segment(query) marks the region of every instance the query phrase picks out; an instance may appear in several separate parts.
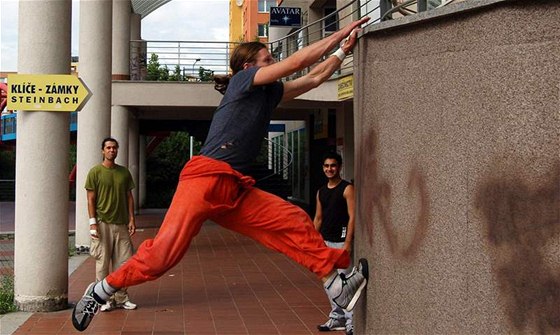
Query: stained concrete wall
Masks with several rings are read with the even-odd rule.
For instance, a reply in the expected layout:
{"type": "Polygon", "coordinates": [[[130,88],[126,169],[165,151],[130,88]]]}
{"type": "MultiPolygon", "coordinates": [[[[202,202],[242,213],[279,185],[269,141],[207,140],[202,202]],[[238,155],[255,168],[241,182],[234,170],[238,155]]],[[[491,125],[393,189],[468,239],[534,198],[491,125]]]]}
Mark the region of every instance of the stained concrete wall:
{"type": "MultiPolygon", "coordinates": [[[[371,30],[362,37],[357,55],[355,122],[357,209],[356,256],[369,258],[372,277],[366,293],[356,310],[356,334],[560,334],[560,1],[545,1],[489,1],[490,5],[465,11],[461,4],[446,6],[446,15],[427,14],[402,26],[392,22],[371,30]]],[[[469,5],[486,1],[465,1],[469,5]]]]}

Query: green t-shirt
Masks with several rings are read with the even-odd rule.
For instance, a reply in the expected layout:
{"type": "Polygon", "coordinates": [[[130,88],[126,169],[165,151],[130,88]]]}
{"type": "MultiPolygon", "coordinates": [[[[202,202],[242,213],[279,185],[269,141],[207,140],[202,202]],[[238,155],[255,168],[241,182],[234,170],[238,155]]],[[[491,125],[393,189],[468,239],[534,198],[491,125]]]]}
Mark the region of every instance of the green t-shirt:
{"type": "Polygon", "coordinates": [[[118,224],[128,224],[129,218],[127,197],[128,191],[132,190],[135,186],[131,175],[128,169],[119,165],[109,168],[100,164],[93,167],[89,172],[87,176],[85,186],[86,190],[93,190],[96,194],[96,213],[97,219],[107,223],[118,224]]]}

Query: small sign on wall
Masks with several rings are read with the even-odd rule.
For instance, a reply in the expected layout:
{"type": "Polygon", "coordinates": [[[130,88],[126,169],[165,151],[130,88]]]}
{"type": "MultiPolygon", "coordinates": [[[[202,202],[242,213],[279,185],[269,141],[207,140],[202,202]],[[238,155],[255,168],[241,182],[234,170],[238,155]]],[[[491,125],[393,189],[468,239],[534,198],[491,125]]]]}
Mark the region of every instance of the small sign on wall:
{"type": "Polygon", "coordinates": [[[345,100],[351,98],[353,98],[353,75],[350,75],[339,79],[337,85],[338,85],[337,90],[338,100],[345,100]]]}
{"type": "Polygon", "coordinates": [[[300,27],[302,21],[301,12],[301,8],[291,7],[270,7],[270,17],[269,24],[270,26],[285,27],[300,27]]]}

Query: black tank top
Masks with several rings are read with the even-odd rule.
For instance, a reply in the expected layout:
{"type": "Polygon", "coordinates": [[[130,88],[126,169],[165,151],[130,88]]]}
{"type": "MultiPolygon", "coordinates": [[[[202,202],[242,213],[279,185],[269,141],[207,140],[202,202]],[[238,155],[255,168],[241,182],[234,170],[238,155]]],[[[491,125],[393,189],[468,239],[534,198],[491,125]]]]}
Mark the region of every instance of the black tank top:
{"type": "Polygon", "coordinates": [[[349,220],[347,204],[346,200],[343,195],[345,189],[350,183],[342,179],[341,182],[334,188],[330,189],[325,185],[319,189],[319,199],[322,210],[322,222],[320,230],[324,240],[332,242],[344,242],[346,237],[348,222],[349,220]]]}

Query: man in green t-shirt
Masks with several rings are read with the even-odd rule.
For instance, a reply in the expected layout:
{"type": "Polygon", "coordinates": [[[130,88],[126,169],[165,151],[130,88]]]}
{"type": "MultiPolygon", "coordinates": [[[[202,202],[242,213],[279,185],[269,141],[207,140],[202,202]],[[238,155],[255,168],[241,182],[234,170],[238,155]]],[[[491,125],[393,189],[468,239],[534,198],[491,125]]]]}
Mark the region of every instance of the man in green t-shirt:
{"type": "MultiPolygon", "coordinates": [[[[96,260],[96,279],[99,281],[106,277],[110,272],[115,270],[132,256],[133,250],[132,242],[130,237],[135,233],[134,202],[131,190],[136,186],[128,169],[115,163],[118,152],[118,142],[112,138],[105,138],[102,143],[103,162],[93,167],[89,172],[86,179],[85,188],[87,192],[88,209],[90,228],[90,232],[92,239],[90,253],[96,260]]],[[[117,307],[131,310],[138,306],[129,300],[126,287],[117,292],[101,307],[101,311],[109,311],[117,307]]]]}

